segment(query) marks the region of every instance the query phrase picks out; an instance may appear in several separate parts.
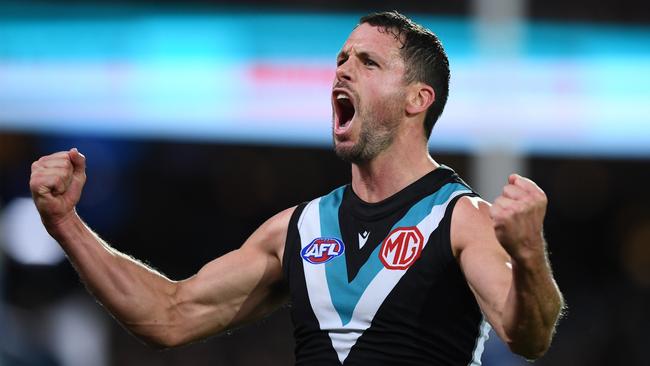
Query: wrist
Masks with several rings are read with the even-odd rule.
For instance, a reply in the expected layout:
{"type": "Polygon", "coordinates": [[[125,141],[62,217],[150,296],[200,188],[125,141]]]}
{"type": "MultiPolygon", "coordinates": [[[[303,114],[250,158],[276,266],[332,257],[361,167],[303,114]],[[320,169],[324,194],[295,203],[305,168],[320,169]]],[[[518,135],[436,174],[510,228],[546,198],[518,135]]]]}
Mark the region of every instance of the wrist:
{"type": "Polygon", "coordinates": [[[540,236],[540,237],[534,240],[526,241],[515,247],[518,249],[509,253],[514,263],[520,266],[533,268],[537,267],[541,263],[547,263],[546,244],[544,238],[540,236]]]}
{"type": "Polygon", "coordinates": [[[74,209],[63,215],[54,217],[46,218],[42,218],[42,221],[46,229],[51,236],[57,240],[61,239],[67,233],[71,232],[81,221],[75,209],[74,209]]]}
{"type": "Polygon", "coordinates": [[[529,253],[523,256],[516,257],[512,257],[512,269],[515,274],[515,277],[520,277],[521,275],[528,276],[538,276],[543,273],[547,273],[550,269],[547,257],[545,251],[540,253],[529,253]]]}

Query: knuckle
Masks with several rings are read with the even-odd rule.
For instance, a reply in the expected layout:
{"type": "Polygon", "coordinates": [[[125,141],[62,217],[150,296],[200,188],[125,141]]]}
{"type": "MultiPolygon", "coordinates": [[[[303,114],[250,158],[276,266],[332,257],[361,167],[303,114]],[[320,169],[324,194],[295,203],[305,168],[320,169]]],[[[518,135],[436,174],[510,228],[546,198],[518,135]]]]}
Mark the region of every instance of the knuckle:
{"type": "Polygon", "coordinates": [[[530,209],[533,205],[532,206],[529,202],[523,201],[525,202],[519,202],[515,203],[512,207],[512,210],[513,214],[520,214],[530,210],[530,209]]]}
{"type": "Polygon", "coordinates": [[[542,191],[540,191],[538,196],[540,201],[544,203],[546,203],[548,202],[548,198],[546,194],[542,191]]]}
{"type": "Polygon", "coordinates": [[[505,214],[503,210],[496,210],[492,213],[492,217],[495,222],[500,223],[504,221],[505,215],[505,214]]]}
{"type": "Polygon", "coordinates": [[[500,202],[499,206],[500,206],[502,210],[507,211],[511,210],[512,208],[512,203],[504,200],[505,201],[500,202]]]}
{"type": "Polygon", "coordinates": [[[545,195],[541,195],[537,194],[531,198],[532,203],[536,205],[545,205],[547,201],[547,199],[545,195]]]}
{"type": "Polygon", "coordinates": [[[536,200],[537,199],[533,196],[529,194],[526,194],[522,196],[520,200],[519,200],[516,202],[520,205],[526,206],[531,204],[535,202],[536,200]]]}
{"type": "Polygon", "coordinates": [[[35,185],[36,185],[42,182],[42,175],[36,172],[30,175],[30,186],[35,185]]]}
{"type": "Polygon", "coordinates": [[[58,175],[55,176],[54,177],[54,181],[55,185],[61,185],[65,182],[62,176],[58,175]]]}

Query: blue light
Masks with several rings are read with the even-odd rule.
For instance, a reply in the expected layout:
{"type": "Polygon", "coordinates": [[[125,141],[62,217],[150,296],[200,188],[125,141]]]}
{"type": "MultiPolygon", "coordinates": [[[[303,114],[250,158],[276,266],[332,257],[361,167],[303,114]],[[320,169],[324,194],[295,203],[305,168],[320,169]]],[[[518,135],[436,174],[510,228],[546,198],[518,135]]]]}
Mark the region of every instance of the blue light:
{"type": "MultiPolygon", "coordinates": [[[[11,17],[0,11],[0,129],[67,132],[285,144],[330,145],[330,91],[336,53],[357,21],[358,15],[298,14],[265,14],[242,12],[176,14],[135,9],[118,9],[106,14],[99,8],[70,9],[68,14],[59,12],[56,16],[11,17]]],[[[452,72],[450,101],[434,132],[431,145],[439,149],[472,151],[490,144],[507,144],[518,140],[516,148],[533,153],[623,154],[650,156],[650,59],[650,28],[541,23],[524,24],[521,52],[507,59],[484,56],[479,47],[477,31],[471,19],[420,17],[416,19],[439,34],[450,56],[452,72]]]]}

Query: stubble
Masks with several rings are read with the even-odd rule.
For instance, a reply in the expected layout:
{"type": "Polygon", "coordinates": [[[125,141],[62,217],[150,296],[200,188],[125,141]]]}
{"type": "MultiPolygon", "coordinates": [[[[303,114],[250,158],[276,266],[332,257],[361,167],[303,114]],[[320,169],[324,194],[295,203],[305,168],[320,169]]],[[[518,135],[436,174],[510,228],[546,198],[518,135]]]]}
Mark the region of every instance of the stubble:
{"type": "Polygon", "coordinates": [[[337,146],[334,141],[335,151],[338,157],[347,162],[355,164],[360,164],[369,162],[391,146],[395,138],[400,118],[400,111],[397,107],[394,102],[380,104],[381,106],[372,110],[369,108],[360,108],[357,112],[358,114],[356,123],[361,123],[361,130],[359,134],[358,140],[353,146],[349,147],[337,146]]]}

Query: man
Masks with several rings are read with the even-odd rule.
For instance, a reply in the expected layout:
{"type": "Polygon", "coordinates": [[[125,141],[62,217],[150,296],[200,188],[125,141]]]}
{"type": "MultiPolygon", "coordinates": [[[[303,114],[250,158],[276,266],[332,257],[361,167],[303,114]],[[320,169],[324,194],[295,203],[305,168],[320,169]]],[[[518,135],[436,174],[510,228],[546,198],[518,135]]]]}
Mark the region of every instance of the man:
{"type": "Polygon", "coordinates": [[[478,364],[489,324],[513,351],[528,358],[539,358],[549,346],[563,301],[551,273],[542,232],[547,197],[531,180],[511,174],[501,196],[491,205],[476,196],[450,168],[438,165],[427,153],[428,136],[446,101],[449,73],[446,55],[435,35],[395,12],[365,16],[343,46],[338,58],[332,97],[335,153],[352,164],[352,183],[315,200],[283,211],[265,222],[248,238],[241,248],[212,261],[191,278],[175,282],[108,246],[82,222],[74,209],[85,181],[85,158],[76,149],[47,156],[34,163],[30,186],[45,227],[60,243],[92,293],[135,335],[154,345],[169,347],[185,344],[263,317],[291,299],[296,341],[296,363],[300,365],[457,365],[478,364]]]}

